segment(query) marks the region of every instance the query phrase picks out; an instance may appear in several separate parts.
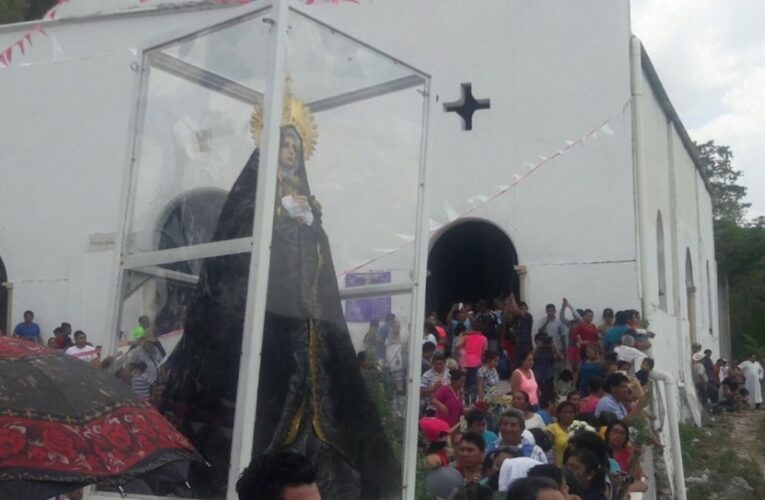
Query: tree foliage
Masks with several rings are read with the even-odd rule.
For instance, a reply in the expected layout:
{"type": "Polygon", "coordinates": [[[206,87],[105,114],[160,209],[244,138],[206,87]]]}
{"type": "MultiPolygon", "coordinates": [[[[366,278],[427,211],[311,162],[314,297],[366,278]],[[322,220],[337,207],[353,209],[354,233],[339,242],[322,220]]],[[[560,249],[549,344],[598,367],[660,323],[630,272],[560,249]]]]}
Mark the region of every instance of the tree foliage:
{"type": "Polygon", "coordinates": [[[761,356],[765,353],[765,216],[748,222],[745,217],[750,204],[742,202],[748,190],[738,183],[742,173],[732,166],[733,154],[729,146],[715,144],[713,140],[697,145],[702,164],[702,170],[710,189],[712,198],[715,233],[716,258],[720,275],[728,277],[731,331],[734,354],[741,356],[754,352],[761,356]]]}
{"type": "Polygon", "coordinates": [[[57,0],[0,0],[0,24],[15,23],[39,19],[52,7],[57,3],[57,0]]]}

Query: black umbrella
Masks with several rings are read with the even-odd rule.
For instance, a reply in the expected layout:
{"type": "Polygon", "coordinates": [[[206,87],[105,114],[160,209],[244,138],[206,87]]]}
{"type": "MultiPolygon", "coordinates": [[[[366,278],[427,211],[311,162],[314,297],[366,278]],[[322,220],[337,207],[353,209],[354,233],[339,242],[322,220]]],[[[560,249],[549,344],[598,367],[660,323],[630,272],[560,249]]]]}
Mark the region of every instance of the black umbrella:
{"type": "Polygon", "coordinates": [[[30,342],[0,337],[0,498],[43,499],[90,484],[123,485],[140,478],[148,478],[154,470],[160,479],[177,475],[162,467],[178,462],[203,460],[186,438],[179,432],[148,402],[138,400],[129,387],[104,371],[93,368],[88,363],[30,342]]]}

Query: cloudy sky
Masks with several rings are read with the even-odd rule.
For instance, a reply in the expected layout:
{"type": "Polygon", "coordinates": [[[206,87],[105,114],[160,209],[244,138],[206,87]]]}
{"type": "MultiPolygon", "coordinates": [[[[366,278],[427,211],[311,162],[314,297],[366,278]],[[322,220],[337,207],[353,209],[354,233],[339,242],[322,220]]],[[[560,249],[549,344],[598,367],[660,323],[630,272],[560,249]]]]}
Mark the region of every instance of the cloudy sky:
{"type": "Polygon", "coordinates": [[[697,141],[712,139],[717,143],[731,146],[734,153],[734,167],[745,172],[740,182],[748,188],[748,202],[753,203],[748,216],[765,215],[765,169],[763,163],[765,156],[765,0],[631,0],[633,32],[642,40],[676,109],[693,139],[697,141]]]}

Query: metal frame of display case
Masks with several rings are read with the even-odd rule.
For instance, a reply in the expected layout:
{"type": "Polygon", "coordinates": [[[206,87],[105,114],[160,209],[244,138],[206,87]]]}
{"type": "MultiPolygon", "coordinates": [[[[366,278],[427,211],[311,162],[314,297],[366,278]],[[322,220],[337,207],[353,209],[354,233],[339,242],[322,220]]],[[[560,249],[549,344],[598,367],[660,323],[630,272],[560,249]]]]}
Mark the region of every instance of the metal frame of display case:
{"type": "MultiPolygon", "coordinates": [[[[228,482],[227,499],[236,500],[235,485],[242,471],[250,462],[253,441],[266,301],[256,299],[266,296],[275,203],[281,115],[287,58],[288,20],[293,12],[413,71],[413,75],[308,103],[316,112],[418,85],[424,85],[417,195],[413,272],[410,280],[402,284],[364,287],[341,291],[341,298],[411,294],[412,330],[408,339],[410,351],[406,390],[407,394],[403,469],[404,473],[402,498],[413,499],[416,479],[421,345],[417,326],[424,323],[426,274],[429,233],[425,213],[428,199],[426,157],[430,108],[430,76],[310,16],[304,5],[294,0],[271,0],[232,8],[232,15],[211,26],[163,37],[139,48],[137,61],[132,66],[139,76],[133,99],[137,104],[131,120],[127,157],[121,196],[122,215],[117,232],[116,246],[120,251],[115,264],[116,276],[110,305],[113,311],[112,332],[118,332],[121,320],[126,272],[140,271],[153,275],[152,268],[165,277],[172,272],[157,266],[174,262],[250,252],[251,256],[246,306],[228,482]],[[243,22],[250,18],[270,24],[271,35],[268,48],[267,81],[264,91],[264,122],[260,162],[267,167],[259,169],[252,237],[234,239],[165,250],[128,253],[127,240],[133,201],[132,189],[136,181],[143,119],[146,105],[150,67],[158,67],[172,74],[250,104],[260,96],[258,91],[158,51],[162,48],[243,22]]],[[[94,491],[90,488],[85,497],[96,499],[114,499],[116,494],[94,491]]],[[[112,336],[108,348],[111,353],[116,346],[116,336],[112,336]]],[[[176,278],[189,282],[194,276],[184,275],[176,278]]],[[[165,498],[151,496],[139,498],[165,498]]]]}

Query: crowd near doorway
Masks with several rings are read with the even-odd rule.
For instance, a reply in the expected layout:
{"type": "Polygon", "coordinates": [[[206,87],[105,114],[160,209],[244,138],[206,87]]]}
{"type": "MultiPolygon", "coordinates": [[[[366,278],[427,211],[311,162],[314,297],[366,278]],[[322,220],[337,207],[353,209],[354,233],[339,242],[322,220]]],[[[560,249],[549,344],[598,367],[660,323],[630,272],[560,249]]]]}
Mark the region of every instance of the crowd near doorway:
{"type": "Polygon", "coordinates": [[[474,301],[480,299],[492,299],[500,296],[505,297],[511,292],[519,297],[519,280],[514,268],[518,262],[516,250],[510,238],[500,229],[489,221],[471,220],[455,224],[436,237],[429,254],[426,299],[426,311],[436,311],[441,318],[445,317],[451,305],[463,301],[474,301]]]}

